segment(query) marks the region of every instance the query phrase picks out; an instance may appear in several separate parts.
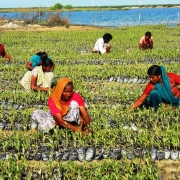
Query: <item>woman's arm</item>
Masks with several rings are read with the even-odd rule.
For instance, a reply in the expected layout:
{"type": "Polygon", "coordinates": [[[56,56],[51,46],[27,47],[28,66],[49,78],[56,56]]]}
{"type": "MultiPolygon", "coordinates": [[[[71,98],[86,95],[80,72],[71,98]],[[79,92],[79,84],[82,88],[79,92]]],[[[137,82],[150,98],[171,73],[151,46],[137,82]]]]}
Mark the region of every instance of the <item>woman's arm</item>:
{"type": "Polygon", "coordinates": [[[79,128],[77,126],[73,125],[68,122],[64,120],[63,119],[61,114],[60,113],[56,113],[58,114],[53,115],[54,120],[61,126],[66,127],[64,128],[68,128],[76,132],[80,131],[79,130],[79,128]]]}
{"type": "Polygon", "coordinates": [[[150,49],[154,48],[153,47],[153,41],[150,41],[149,46],[150,49]]]}
{"type": "Polygon", "coordinates": [[[143,102],[144,102],[148,95],[144,94],[142,94],[134,103],[130,108],[130,110],[132,110],[140,106],[140,104],[141,106],[143,102]]]}
{"type": "Polygon", "coordinates": [[[31,80],[31,89],[35,91],[41,90],[42,91],[47,91],[52,89],[50,88],[40,87],[36,85],[37,81],[37,76],[36,78],[33,74],[31,80]]]}
{"type": "Polygon", "coordinates": [[[109,53],[111,48],[111,45],[109,43],[106,48],[106,53],[109,53]]]}
{"type": "Polygon", "coordinates": [[[11,57],[9,54],[5,53],[5,57],[7,60],[11,60],[12,59],[13,60],[13,58],[11,58],[11,57]]]}
{"type": "Polygon", "coordinates": [[[89,132],[90,118],[85,106],[80,106],[79,109],[80,109],[80,113],[82,117],[84,122],[85,122],[86,129],[86,133],[90,133],[89,132]]]}
{"type": "Polygon", "coordinates": [[[29,70],[33,70],[32,63],[30,60],[29,62],[27,62],[26,66],[29,70]]]}

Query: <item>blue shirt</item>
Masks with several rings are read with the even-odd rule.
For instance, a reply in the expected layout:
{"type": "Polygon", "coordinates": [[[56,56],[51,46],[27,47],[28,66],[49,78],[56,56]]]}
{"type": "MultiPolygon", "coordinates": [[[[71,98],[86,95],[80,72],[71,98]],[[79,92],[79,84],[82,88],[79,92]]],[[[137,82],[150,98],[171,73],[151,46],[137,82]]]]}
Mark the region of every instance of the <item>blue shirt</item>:
{"type": "Polygon", "coordinates": [[[35,67],[40,65],[42,61],[41,60],[40,56],[39,56],[35,54],[36,55],[34,55],[30,58],[30,62],[32,62],[32,67],[35,68],[35,67]]]}
{"type": "MultiPolygon", "coordinates": [[[[32,62],[32,67],[35,68],[36,66],[40,66],[42,62],[41,58],[39,57],[41,56],[39,56],[35,54],[36,55],[34,55],[30,58],[30,62],[32,62]]],[[[48,58],[50,58],[49,55],[48,58]]]]}

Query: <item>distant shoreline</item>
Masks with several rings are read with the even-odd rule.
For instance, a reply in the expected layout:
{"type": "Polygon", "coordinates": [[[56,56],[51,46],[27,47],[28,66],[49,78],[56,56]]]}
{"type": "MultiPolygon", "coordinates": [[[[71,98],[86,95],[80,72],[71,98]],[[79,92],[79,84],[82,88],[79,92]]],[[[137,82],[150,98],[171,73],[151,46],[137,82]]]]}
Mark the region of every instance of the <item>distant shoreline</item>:
{"type": "Polygon", "coordinates": [[[180,4],[164,4],[160,5],[158,4],[156,5],[139,5],[115,6],[92,6],[74,7],[71,9],[67,9],[63,8],[59,10],[55,11],[50,9],[50,7],[33,7],[15,8],[0,8],[0,13],[7,12],[36,12],[40,11],[45,12],[43,11],[50,12],[54,12],[65,11],[71,12],[72,11],[95,11],[114,10],[129,10],[133,9],[150,8],[180,8],[180,4]]]}

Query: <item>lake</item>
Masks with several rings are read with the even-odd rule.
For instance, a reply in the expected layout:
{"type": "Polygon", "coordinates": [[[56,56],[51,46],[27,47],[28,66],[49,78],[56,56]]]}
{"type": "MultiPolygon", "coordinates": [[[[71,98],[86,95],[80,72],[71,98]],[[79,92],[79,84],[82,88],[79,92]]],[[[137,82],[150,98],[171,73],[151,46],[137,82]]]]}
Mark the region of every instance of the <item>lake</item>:
{"type": "MultiPolygon", "coordinates": [[[[133,8],[135,9],[125,10],[115,10],[99,11],[98,9],[95,11],[78,11],[66,12],[62,12],[62,16],[64,17],[68,15],[69,16],[70,24],[83,25],[102,26],[109,27],[130,26],[142,25],[155,24],[166,24],[171,26],[175,25],[180,24],[180,8],[133,8]]],[[[17,12],[13,13],[0,13],[0,18],[3,17],[8,19],[19,18],[23,17],[23,13],[17,12]]],[[[39,17],[43,19],[47,16],[42,16],[39,17]]]]}

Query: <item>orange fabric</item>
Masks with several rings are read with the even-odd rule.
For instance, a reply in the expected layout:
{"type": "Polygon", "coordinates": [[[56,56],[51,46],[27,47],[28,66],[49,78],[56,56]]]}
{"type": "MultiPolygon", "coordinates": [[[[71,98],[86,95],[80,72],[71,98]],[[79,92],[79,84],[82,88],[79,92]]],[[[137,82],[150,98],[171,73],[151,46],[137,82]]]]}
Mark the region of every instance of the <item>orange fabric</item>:
{"type": "Polygon", "coordinates": [[[51,94],[50,96],[53,100],[57,108],[62,112],[62,116],[65,116],[63,115],[67,114],[68,110],[68,106],[64,104],[61,100],[61,96],[64,89],[64,88],[68,82],[73,82],[68,78],[63,78],[59,80],[57,84],[55,89],[54,90],[51,94]]]}

